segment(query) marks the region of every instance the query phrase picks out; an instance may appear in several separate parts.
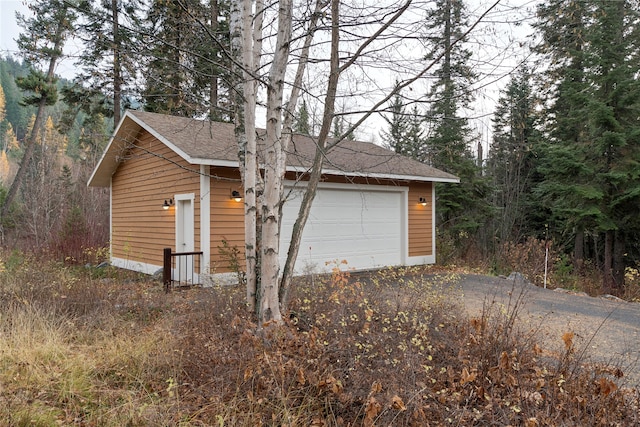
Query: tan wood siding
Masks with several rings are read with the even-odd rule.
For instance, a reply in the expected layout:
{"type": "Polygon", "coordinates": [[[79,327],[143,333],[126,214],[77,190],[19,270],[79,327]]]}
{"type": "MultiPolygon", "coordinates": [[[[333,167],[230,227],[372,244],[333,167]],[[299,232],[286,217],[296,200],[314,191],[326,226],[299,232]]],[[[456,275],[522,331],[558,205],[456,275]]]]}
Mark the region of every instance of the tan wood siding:
{"type": "Polygon", "coordinates": [[[194,193],[194,248],[199,251],[200,241],[199,167],[189,164],[150,134],[144,130],[137,138],[136,145],[129,150],[112,178],[112,252],[114,257],[156,265],[162,265],[162,252],[164,247],[171,247],[175,252],[175,204],[168,210],[162,210],[163,200],[174,198],[176,194],[194,193]]]}
{"type": "Polygon", "coordinates": [[[239,261],[244,269],[245,252],[244,231],[244,201],[237,202],[231,198],[231,193],[235,190],[243,194],[242,185],[238,169],[212,167],[211,172],[210,200],[211,224],[211,271],[217,273],[231,272],[229,258],[222,255],[220,250],[223,246],[223,239],[227,242],[230,248],[235,247],[239,250],[239,261]]]}
{"type": "Polygon", "coordinates": [[[413,183],[409,185],[408,200],[408,228],[409,256],[420,256],[433,255],[433,250],[432,205],[432,195],[433,183],[413,183]],[[428,202],[426,206],[423,206],[419,203],[420,197],[424,197],[428,202]]]}

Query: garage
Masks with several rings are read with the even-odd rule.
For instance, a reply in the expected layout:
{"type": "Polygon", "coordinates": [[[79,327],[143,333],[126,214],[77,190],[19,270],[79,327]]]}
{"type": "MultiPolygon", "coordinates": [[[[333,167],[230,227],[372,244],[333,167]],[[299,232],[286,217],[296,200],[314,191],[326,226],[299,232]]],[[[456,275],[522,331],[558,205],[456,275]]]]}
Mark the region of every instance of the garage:
{"type": "MultiPolygon", "coordinates": [[[[373,185],[365,187],[345,184],[326,184],[319,188],[313,203],[308,221],[305,227],[295,270],[299,273],[326,271],[331,269],[332,265],[327,266],[327,262],[346,260],[348,268],[363,269],[403,264],[405,242],[403,227],[405,215],[404,201],[406,191],[401,187],[372,189],[373,185]]],[[[287,201],[284,205],[281,235],[281,262],[285,261],[293,226],[298,212],[304,189],[288,187],[285,191],[288,195],[287,201]]]]}

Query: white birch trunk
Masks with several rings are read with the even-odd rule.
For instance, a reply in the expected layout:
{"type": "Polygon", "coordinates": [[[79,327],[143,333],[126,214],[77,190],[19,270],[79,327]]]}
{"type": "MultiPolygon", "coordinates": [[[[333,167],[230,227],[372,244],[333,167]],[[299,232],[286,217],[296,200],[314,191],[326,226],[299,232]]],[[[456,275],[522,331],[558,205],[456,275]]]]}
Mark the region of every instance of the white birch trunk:
{"type": "MultiPolygon", "coordinates": [[[[256,191],[257,176],[258,172],[255,121],[257,83],[255,76],[259,61],[261,45],[254,42],[261,38],[261,22],[261,12],[259,18],[254,21],[253,0],[243,0],[231,3],[230,31],[231,35],[231,54],[235,63],[234,67],[236,102],[235,126],[241,177],[243,183],[245,222],[246,295],[248,309],[256,313],[258,301],[256,267],[257,257],[256,250],[257,246],[256,237],[257,224],[256,219],[257,214],[256,191]]],[[[262,11],[262,5],[258,5],[258,11],[262,11]]]]}
{"type": "Polygon", "coordinates": [[[279,274],[280,270],[279,259],[280,224],[284,177],[286,164],[286,153],[283,146],[282,125],[284,81],[289,55],[289,51],[292,28],[292,0],[281,0],[279,4],[278,29],[275,52],[269,75],[269,82],[267,90],[267,113],[265,147],[264,184],[264,197],[262,205],[262,236],[261,243],[262,247],[261,266],[261,301],[259,319],[263,323],[274,321],[278,323],[282,321],[279,300],[279,274]]]}
{"type": "Polygon", "coordinates": [[[257,162],[257,150],[255,126],[256,96],[256,82],[252,75],[257,68],[256,58],[259,58],[259,53],[255,55],[254,33],[256,29],[253,28],[252,0],[242,0],[242,48],[244,111],[244,124],[246,141],[244,163],[245,245],[246,271],[246,291],[248,308],[252,311],[256,310],[258,301],[257,288],[256,265],[257,260],[256,251],[257,246],[256,235],[256,217],[257,213],[256,194],[256,179],[258,171],[257,162]]]}

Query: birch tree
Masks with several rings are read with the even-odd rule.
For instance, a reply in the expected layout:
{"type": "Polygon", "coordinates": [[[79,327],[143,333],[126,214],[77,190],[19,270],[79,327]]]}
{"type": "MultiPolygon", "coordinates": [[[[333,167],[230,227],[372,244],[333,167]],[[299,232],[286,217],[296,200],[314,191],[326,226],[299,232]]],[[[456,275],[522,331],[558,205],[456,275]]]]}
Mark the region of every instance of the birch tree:
{"type": "MultiPolygon", "coordinates": [[[[245,253],[247,261],[247,299],[249,308],[255,310],[261,325],[282,322],[282,309],[286,307],[301,238],[321,176],[326,154],[369,117],[389,103],[395,93],[422,79],[444,54],[436,55],[426,66],[422,56],[395,86],[383,91],[358,114],[352,125],[336,138],[329,139],[340,85],[362,71],[362,64],[383,52],[405,38],[409,38],[425,5],[418,3],[412,11],[413,0],[406,0],[388,5],[345,5],[339,0],[317,1],[312,5],[298,5],[294,9],[292,0],[283,0],[277,3],[277,12],[272,11],[257,1],[246,0],[231,6],[231,53],[236,69],[236,92],[240,102],[235,121],[245,200],[245,253]],[[291,140],[296,106],[307,69],[312,64],[322,70],[313,76],[323,84],[317,90],[324,94],[321,100],[323,109],[319,133],[315,138],[316,150],[296,222],[284,266],[279,265],[279,253],[286,248],[279,248],[281,209],[285,202],[284,183],[287,150],[291,140]],[[264,87],[265,95],[266,132],[259,146],[254,138],[258,87],[264,87]],[[266,14],[273,23],[273,37],[263,34],[262,22],[266,14]],[[268,55],[263,55],[261,41],[268,38],[273,47],[268,55]],[[288,73],[288,64],[296,65],[295,72],[288,73]],[[303,11],[304,16],[294,16],[294,11],[303,11]],[[289,96],[285,103],[285,91],[289,96]],[[315,54],[311,60],[310,50],[315,54]]],[[[466,36],[483,16],[496,6],[496,1],[460,38],[466,36]]],[[[396,63],[406,68],[409,61],[403,58],[396,63]]],[[[350,89],[346,86],[343,96],[348,97],[350,89]]]]}

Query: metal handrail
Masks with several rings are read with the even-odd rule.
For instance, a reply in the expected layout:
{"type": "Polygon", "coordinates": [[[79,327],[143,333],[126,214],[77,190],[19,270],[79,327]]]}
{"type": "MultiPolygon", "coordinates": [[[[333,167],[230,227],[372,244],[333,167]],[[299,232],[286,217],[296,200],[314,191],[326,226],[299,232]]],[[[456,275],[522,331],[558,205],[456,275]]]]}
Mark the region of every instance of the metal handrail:
{"type": "MultiPolygon", "coordinates": [[[[186,278],[185,282],[188,283],[191,278],[191,285],[198,285],[201,283],[195,283],[196,273],[196,261],[195,256],[203,256],[203,251],[179,252],[172,252],[171,248],[163,248],[163,284],[165,292],[169,292],[174,283],[182,283],[183,271],[181,259],[186,259],[185,273],[184,277],[186,278]],[[173,276],[173,267],[175,259],[177,259],[177,281],[173,276]],[[193,257],[191,264],[191,271],[188,270],[189,266],[188,257],[193,257]]],[[[200,262],[197,263],[198,277],[199,279],[200,262]]]]}

